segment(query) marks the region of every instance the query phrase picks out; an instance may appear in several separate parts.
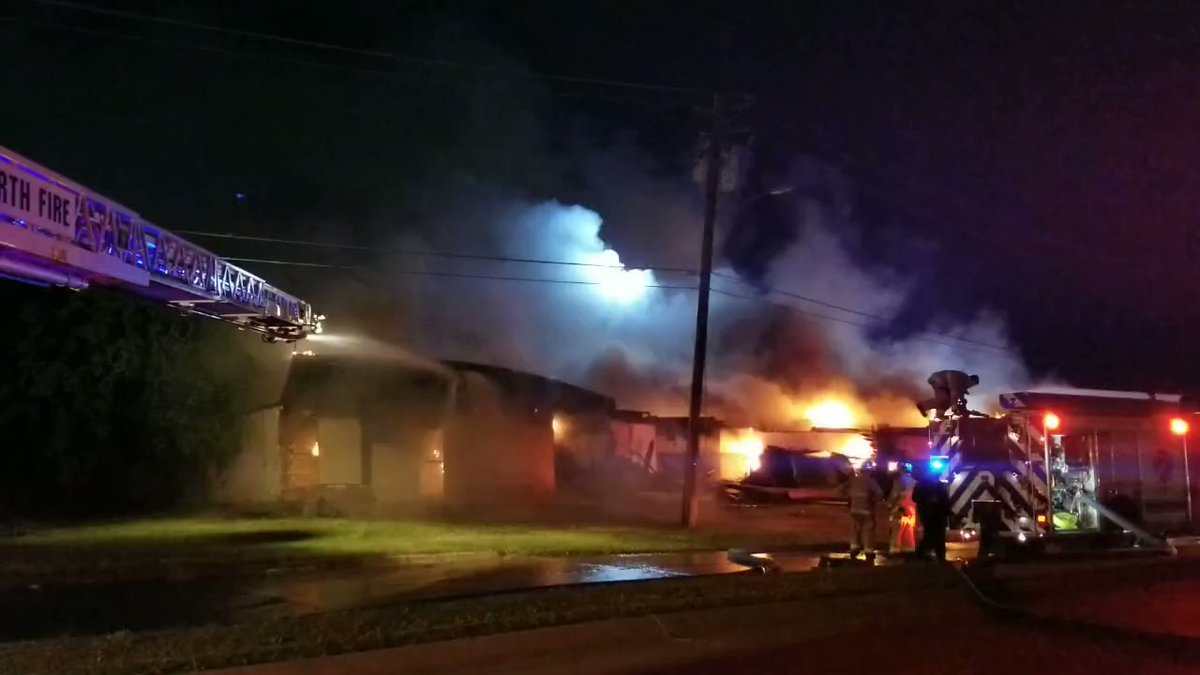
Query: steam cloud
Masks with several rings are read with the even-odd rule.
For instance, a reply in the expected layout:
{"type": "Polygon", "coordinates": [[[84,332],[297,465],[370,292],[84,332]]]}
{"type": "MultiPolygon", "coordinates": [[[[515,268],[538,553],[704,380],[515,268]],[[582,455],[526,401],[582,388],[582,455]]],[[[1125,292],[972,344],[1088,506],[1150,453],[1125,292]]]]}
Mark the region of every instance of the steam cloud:
{"type": "MultiPolygon", "coordinates": [[[[598,182],[593,206],[523,201],[497,192],[464,200],[420,236],[406,236],[398,243],[407,250],[475,252],[492,256],[565,261],[579,266],[404,256],[394,261],[386,283],[401,295],[400,312],[390,311],[386,333],[431,356],[492,363],[560,379],[612,395],[621,407],[667,414],[686,414],[695,321],[695,274],[637,267],[695,268],[699,260],[699,190],[687,181],[666,180],[610,157],[599,164],[606,179],[598,182]],[[533,278],[567,283],[536,283],[533,278]]],[[[926,377],[933,371],[952,367],[979,374],[983,382],[971,399],[976,409],[988,406],[999,392],[1021,389],[1029,376],[1009,345],[1003,320],[984,310],[962,322],[948,317],[928,327],[932,333],[897,339],[879,337],[910,298],[911,285],[887,268],[869,269],[854,263],[842,242],[854,228],[848,206],[808,196],[810,185],[787,198],[796,206],[797,239],[783,250],[765,256],[762,279],[747,279],[719,260],[712,299],[706,414],[769,429],[804,427],[803,408],[832,395],[851,404],[857,423],[920,424],[911,402],[927,395],[926,377]],[[849,312],[768,290],[781,289],[856,310],[849,312]]]]}

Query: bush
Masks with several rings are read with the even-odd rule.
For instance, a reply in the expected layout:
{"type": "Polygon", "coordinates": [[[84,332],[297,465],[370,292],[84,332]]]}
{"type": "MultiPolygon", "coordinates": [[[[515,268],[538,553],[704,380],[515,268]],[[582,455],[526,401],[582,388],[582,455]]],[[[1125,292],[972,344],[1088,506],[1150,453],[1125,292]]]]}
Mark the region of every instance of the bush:
{"type": "Polygon", "coordinates": [[[77,293],[56,289],[39,289],[0,281],[0,300],[11,315],[0,334],[0,349],[6,356],[5,376],[0,383],[0,447],[5,465],[0,474],[0,510],[8,516],[65,517],[112,515],[174,508],[207,494],[207,476],[235,452],[245,397],[238,376],[250,367],[249,354],[238,346],[238,332],[226,326],[99,290],[77,293]]]}

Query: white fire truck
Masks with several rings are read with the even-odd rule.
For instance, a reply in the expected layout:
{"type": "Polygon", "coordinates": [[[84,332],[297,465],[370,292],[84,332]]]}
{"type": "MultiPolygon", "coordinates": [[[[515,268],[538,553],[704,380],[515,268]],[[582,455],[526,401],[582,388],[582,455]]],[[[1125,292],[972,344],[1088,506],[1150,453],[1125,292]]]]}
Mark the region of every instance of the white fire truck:
{"type": "Polygon", "coordinates": [[[1153,541],[1161,534],[1189,530],[1195,522],[1194,487],[1198,462],[1194,448],[1189,447],[1189,436],[1196,411],[1180,404],[1180,396],[1079,390],[1075,393],[1024,392],[1000,395],[1001,414],[994,417],[963,415],[930,423],[929,469],[948,485],[951,505],[950,529],[968,540],[978,535],[982,513],[998,509],[1002,535],[1034,543],[1048,537],[1115,531],[1135,533],[1139,539],[1153,541]]]}

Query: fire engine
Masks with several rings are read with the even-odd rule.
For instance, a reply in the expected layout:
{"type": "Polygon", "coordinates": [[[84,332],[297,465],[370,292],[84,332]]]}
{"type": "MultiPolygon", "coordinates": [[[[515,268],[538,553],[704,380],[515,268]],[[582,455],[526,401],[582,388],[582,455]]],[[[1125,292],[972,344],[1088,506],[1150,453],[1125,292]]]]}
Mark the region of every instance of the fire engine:
{"type": "Polygon", "coordinates": [[[295,341],[320,330],[320,320],[309,304],[276,288],[260,278],[177,235],[142,218],[138,213],[10,150],[0,146],[0,276],[37,285],[56,285],[82,291],[95,283],[188,312],[225,321],[261,334],[266,341],[295,341]]]}
{"type": "Polygon", "coordinates": [[[1072,393],[1019,392],[1000,395],[1001,414],[989,417],[963,411],[929,423],[929,472],[947,484],[951,504],[950,529],[968,540],[978,535],[985,511],[999,512],[1000,534],[1023,543],[1038,543],[1046,537],[1108,532],[1130,532],[1144,543],[1160,541],[1156,535],[1187,530],[1194,521],[1192,482],[1197,458],[1189,457],[1188,436],[1194,411],[1181,403],[1181,396],[1080,390],[1072,393]]]}

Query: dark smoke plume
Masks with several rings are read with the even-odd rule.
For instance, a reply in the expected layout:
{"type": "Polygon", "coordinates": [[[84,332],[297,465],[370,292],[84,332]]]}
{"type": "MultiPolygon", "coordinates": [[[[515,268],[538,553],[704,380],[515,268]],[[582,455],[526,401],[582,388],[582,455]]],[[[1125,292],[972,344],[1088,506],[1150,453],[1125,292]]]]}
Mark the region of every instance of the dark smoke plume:
{"type": "MultiPolygon", "coordinates": [[[[496,192],[473,190],[417,235],[404,236],[395,244],[407,250],[470,252],[499,257],[561,261],[578,265],[553,265],[492,260],[399,256],[383,275],[390,290],[386,336],[433,357],[494,363],[565,380],[614,396],[620,406],[666,414],[685,414],[691,366],[696,295],[694,274],[640,267],[696,268],[700,227],[698,188],[688,180],[657,176],[633,156],[616,153],[596,159],[587,166],[591,203],[533,202],[496,192]]],[[[1025,387],[1029,376],[1010,348],[1003,320],[982,308],[975,317],[944,317],[926,333],[899,339],[882,337],[910,297],[910,283],[886,267],[867,268],[853,262],[844,243],[856,230],[845,187],[835,172],[812,170],[810,162],[797,191],[789,196],[796,235],[790,245],[762,256],[759,277],[746,278],[722,260],[714,277],[706,414],[769,428],[806,427],[806,408],[833,398],[849,405],[856,423],[919,423],[911,401],[926,394],[924,380],[934,370],[960,368],[980,375],[983,383],[974,399],[982,408],[1000,392],[1025,387]]]]}

